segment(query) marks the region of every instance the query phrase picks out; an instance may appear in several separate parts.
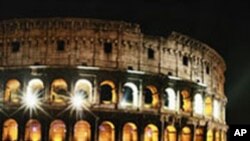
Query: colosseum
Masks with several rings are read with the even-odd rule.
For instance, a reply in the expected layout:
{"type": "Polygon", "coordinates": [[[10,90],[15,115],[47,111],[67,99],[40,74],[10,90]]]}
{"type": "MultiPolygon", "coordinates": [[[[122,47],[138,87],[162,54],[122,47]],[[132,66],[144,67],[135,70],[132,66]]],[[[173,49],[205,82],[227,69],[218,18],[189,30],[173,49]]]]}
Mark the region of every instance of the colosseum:
{"type": "Polygon", "coordinates": [[[224,93],[224,86],[226,65],[222,58],[216,51],[205,44],[188,36],[175,32],[166,37],[151,36],[143,34],[139,25],[120,21],[110,21],[94,19],[76,18],[30,18],[28,19],[12,19],[0,21],[0,91],[1,97],[0,106],[0,138],[4,141],[228,141],[226,136],[228,128],[225,118],[225,107],[227,103],[227,99],[224,93]]]}

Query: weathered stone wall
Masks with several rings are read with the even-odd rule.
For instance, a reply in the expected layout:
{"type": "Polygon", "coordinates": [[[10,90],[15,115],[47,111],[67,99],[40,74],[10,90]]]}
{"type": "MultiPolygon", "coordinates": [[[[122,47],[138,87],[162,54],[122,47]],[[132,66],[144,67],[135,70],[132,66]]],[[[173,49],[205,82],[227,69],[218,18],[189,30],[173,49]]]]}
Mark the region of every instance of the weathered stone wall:
{"type": "Polygon", "coordinates": [[[185,35],[174,32],[168,37],[164,37],[148,36],[141,33],[139,25],[124,22],[108,21],[89,19],[67,18],[49,18],[45,19],[18,19],[8,20],[0,22],[0,46],[1,50],[0,57],[0,63],[2,67],[39,65],[67,65],[71,66],[80,65],[94,66],[104,68],[125,70],[130,69],[137,70],[149,73],[158,73],[175,76],[183,79],[201,83],[207,85],[207,93],[224,97],[224,72],[226,68],[223,60],[213,49],[202,43],[185,35]],[[58,42],[63,42],[62,49],[58,49],[58,42]],[[184,56],[186,59],[186,64],[184,64],[184,56]]]}

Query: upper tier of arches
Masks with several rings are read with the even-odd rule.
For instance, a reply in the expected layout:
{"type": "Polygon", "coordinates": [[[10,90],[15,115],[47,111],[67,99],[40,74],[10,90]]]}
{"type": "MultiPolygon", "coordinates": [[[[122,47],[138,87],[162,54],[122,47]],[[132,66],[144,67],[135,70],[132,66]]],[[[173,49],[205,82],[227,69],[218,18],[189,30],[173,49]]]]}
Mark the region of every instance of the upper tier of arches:
{"type": "Polygon", "coordinates": [[[139,112],[137,111],[149,112],[153,114],[185,114],[202,119],[211,119],[225,124],[225,113],[226,99],[222,97],[218,97],[216,94],[212,95],[206,92],[206,88],[195,83],[188,81],[176,80],[172,78],[156,76],[142,75],[128,73],[93,70],[90,72],[86,72],[82,70],[73,71],[73,69],[69,70],[65,70],[65,68],[44,69],[38,68],[32,69],[24,69],[4,70],[0,83],[0,94],[2,98],[1,104],[3,104],[3,108],[18,107],[23,104],[23,97],[27,96],[34,95],[41,100],[40,107],[47,107],[51,108],[62,109],[73,104],[72,97],[80,98],[82,99],[81,104],[88,108],[93,109],[97,108],[130,112],[139,112]],[[18,75],[18,73],[22,73],[22,75],[18,75]]]}
{"type": "Polygon", "coordinates": [[[103,69],[133,70],[157,74],[162,74],[169,75],[196,82],[202,83],[208,87],[208,92],[224,95],[224,72],[226,68],[223,60],[219,54],[207,45],[190,37],[174,32],[167,37],[161,37],[144,35],[141,31],[139,25],[122,22],[87,19],[75,18],[49,18],[45,19],[19,19],[0,21],[0,48],[1,52],[0,59],[0,65],[5,67],[37,65],[60,66],[80,66],[78,65],[97,67],[103,69]]]}

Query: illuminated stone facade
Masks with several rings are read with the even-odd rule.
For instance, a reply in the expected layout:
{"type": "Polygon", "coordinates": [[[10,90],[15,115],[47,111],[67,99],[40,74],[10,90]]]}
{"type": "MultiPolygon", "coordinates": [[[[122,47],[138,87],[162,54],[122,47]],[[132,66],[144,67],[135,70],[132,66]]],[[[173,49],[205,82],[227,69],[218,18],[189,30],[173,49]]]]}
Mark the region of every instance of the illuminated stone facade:
{"type": "Polygon", "coordinates": [[[88,141],[92,140],[105,141],[226,141],[226,134],[228,127],[225,121],[225,108],[227,101],[224,91],[224,72],[226,68],[224,61],[213,49],[201,42],[184,35],[174,32],[167,37],[148,36],[141,33],[139,25],[123,22],[73,18],[47,18],[45,19],[14,19],[0,22],[0,63],[1,67],[0,78],[1,109],[0,124],[0,135],[3,141],[88,141]]]}

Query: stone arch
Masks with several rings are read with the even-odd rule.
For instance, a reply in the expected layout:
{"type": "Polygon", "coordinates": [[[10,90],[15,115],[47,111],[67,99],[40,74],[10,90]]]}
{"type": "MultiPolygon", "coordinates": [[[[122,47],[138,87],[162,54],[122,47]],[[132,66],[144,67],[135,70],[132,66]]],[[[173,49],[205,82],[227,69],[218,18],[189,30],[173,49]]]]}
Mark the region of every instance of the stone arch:
{"type": "Polygon", "coordinates": [[[122,107],[132,106],[133,107],[138,107],[138,101],[139,103],[138,94],[138,90],[137,86],[133,83],[132,82],[128,82],[124,84],[123,89],[123,94],[121,103],[120,103],[122,107]]]}
{"type": "Polygon", "coordinates": [[[208,129],[207,133],[206,134],[206,141],[214,141],[214,133],[212,132],[215,132],[211,129],[208,129]]]}
{"type": "Polygon", "coordinates": [[[144,141],[159,141],[159,131],[156,125],[152,124],[149,124],[145,127],[144,132],[144,141]]]}
{"type": "Polygon", "coordinates": [[[68,89],[68,85],[64,79],[60,78],[53,80],[52,84],[51,82],[50,98],[50,102],[57,104],[60,104],[65,105],[69,95],[68,89]]]}
{"type": "Polygon", "coordinates": [[[90,101],[91,101],[92,93],[92,89],[93,89],[92,85],[90,81],[86,79],[79,79],[75,84],[74,90],[74,94],[78,94],[83,95],[84,99],[90,101]]]}
{"type": "Polygon", "coordinates": [[[191,112],[192,111],[192,107],[191,96],[189,91],[184,89],[184,90],[181,91],[181,109],[186,112],[191,112]]]}
{"type": "Polygon", "coordinates": [[[65,123],[61,120],[55,120],[50,124],[49,135],[49,141],[65,141],[66,139],[66,127],[65,123]]]}
{"type": "Polygon", "coordinates": [[[37,78],[33,78],[35,79],[31,79],[28,83],[26,91],[26,94],[36,94],[40,96],[42,93],[44,89],[44,84],[42,80],[37,78]]]}
{"type": "Polygon", "coordinates": [[[157,88],[153,85],[148,85],[144,90],[144,107],[149,108],[158,108],[159,104],[159,94],[157,88]]]}
{"type": "Polygon", "coordinates": [[[115,104],[117,102],[117,98],[116,89],[114,82],[109,80],[104,80],[106,81],[101,82],[100,87],[101,85],[100,92],[100,103],[105,104],[115,104]]]}
{"type": "Polygon", "coordinates": [[[21,85],[20,81],[19,81],[16,79],[11,79],[7,81],[5,88],[4,98],[4,102],[9,103],[19,103],[21,99],[20,100],[21,94],[21,85]]]}
{"type": "Polygon", "coordinates": [[[77,121],[74,126],[74,132],[73,141],[90,141],[91,139],[91,124],[90,126],[89,122],[82,120],[78,121],[77,121]]]}
{"type": "Polygon", "coordinates": [[[123,126],[123,128],[122,141],[138,141],[138,136],[137,127],[134,123],[130,122],[129,122],[127,123],[123,126]]]}
{"type": "Polygon", "coordinates": [[[192,139],[192,135],[190,127],[186,126],[182,128],[181,133],[181,141],[191,141],[192,139]]]}
{"type": "Polygon", "coordinates": [[[216,130],[215,135],[215,141],[221,141],[220,138],[221,140],[220,130],[216,130]]]}
{"type": "Polygon", "coordinates": [[[203,140],[204,136],[204,129],[200,127],[199,127],[195,129],[195,141],[203,141],[204,139],[203,140]]]}
{"type": "Polygon", "coordinates": [[[41,141],[42,133],[41,125],[39,121],[34,119],[30,119],[26,124],[25,133],[25,141],[41,141]]]}
{"type": "Polygon", "coordinates": [[[18,139],[18,123],[13,119],[9,119],[5,121],[3,125],[3,129],[2,138],[3,141],[17,141],[18,139]]]}
{"type": "Polygon", "coordinates": [[[198,94],[195,94],[194,99],[194,113],[197,114],[202,115],[203,113],[203,99],[201,94],[200,93],[196,93],[198,94]]]}
{"type": "Polygon", "coordinates": [[[212,116],[213,106],[213,101],[212,97],[208,96],[205,98],[205,116],[212,116]]]}
{"type": "Polygon", "coordinates": [[[115,141],[115,126],[113,125],[114,124],[108,121],[104,121],[99,127],[99,132],[98,141],[115,141]]]}
{"type": "Polygon", "coordinates": [[[171,110],[176,110],[176,94],[173,88],[166,88],[165,91],[165,93],[164,106],[171,110]]]}
{"type": "Polygon", "coordinates": [[[175,127],[176,126],[170,125],[168,125],[165,130],[164,135],[164,141],[177,141],[177,131],[175,127]]]}

